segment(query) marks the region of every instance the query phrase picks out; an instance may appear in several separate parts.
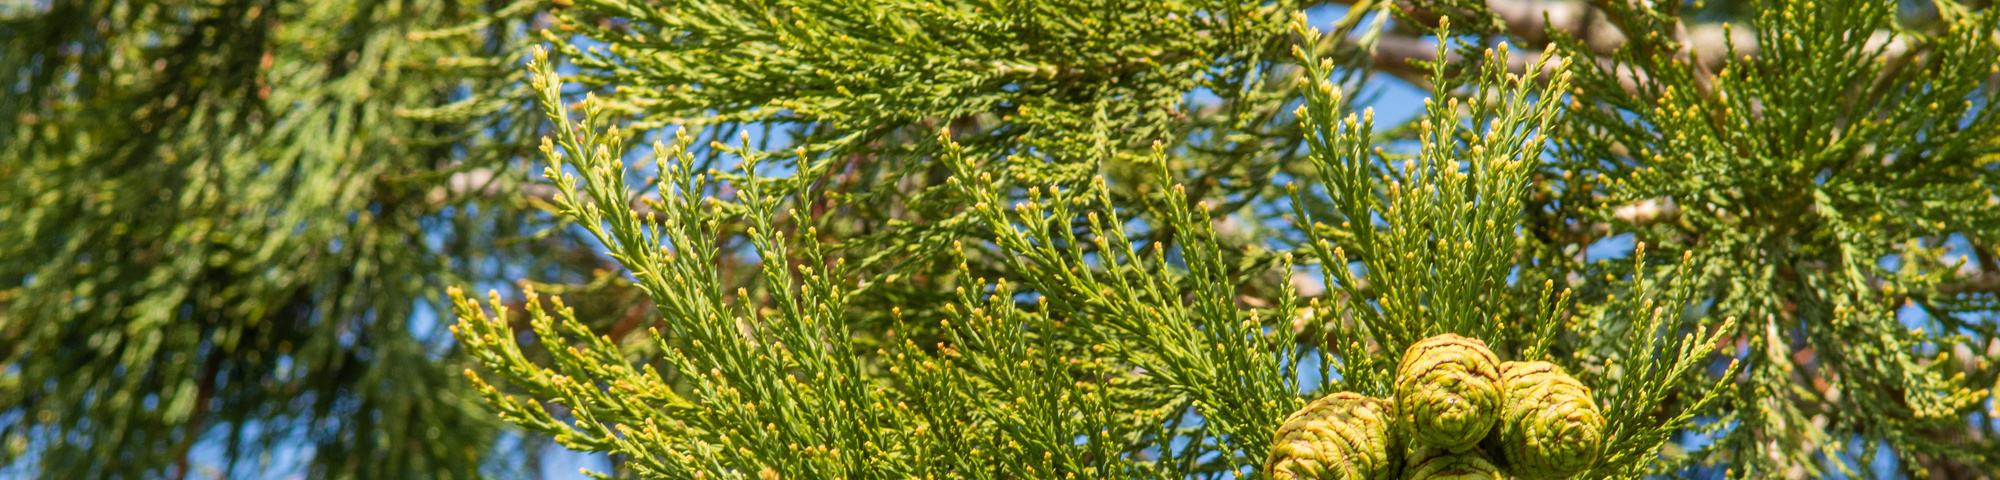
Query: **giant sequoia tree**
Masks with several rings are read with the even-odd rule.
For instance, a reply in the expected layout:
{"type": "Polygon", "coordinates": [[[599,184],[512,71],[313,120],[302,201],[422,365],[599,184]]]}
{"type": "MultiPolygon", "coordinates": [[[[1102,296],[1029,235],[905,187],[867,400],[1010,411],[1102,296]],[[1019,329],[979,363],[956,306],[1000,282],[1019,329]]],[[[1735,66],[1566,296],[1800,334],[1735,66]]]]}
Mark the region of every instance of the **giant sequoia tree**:
{"type": "Polygon", "coordinates": [[[1529,478],[1991,476],[1999,467],[2000,339],[2000,16],[1983,1],[1431,1],[558,0],[487,5],[441,2],[336,4],[55,2],[8,19],[2,71],[21,76],[0,107],[7,184],[0,242],[0,409],[14,457],[46,477],[186,475],[186,449],[210,441],[245,459],[292,440],[257,425],[286,424],[316,446],[312,472],[324,477],[470,475],[486,458],[491,415],[575,450],[610,453],[615,476],[640,478],[1205,477],[1427,478],[1455,473],[1529,478]],[[497,277],[533,281],[456,303],[455,346],[415,340],[408,320],[446,285],[491,290],[497,277]],[[1412,85],[1430,98],[1417,108],[1381,102],[1390,85],[1412,85]],[[472,359],[471,383],[438,375],[472,359]],[[523,66],[520,39],[547,45],[523,66]]]}

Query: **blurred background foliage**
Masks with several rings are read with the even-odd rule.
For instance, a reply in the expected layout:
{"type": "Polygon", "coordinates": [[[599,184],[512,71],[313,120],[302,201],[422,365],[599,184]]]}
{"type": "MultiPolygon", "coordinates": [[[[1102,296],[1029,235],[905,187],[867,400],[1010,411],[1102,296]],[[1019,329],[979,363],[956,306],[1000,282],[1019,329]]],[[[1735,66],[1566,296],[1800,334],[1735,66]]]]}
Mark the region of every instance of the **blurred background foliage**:
{"type": "Polygon", "coordinates": [[[247,1],[56,1],[0,5],[0,68],[6,79],[0,105],[0,342],[0,476],[55,478],[258,478],[298,471],[314,478],[472,478],[521,469],[523,459],[498,443],[504,430],[468,396],[457,353],[435,323],[440,285],[532,271],[549,278],[585,278],[596,265],[563,235],[545,235],[531,203],[503,195],[520,175],[461,175],[472,168],[512,171],[512,140],[539,128],[514,116],[509,105],[473,109],[456,103],[471,91],[502,95],[515,81],[504,60],[527,40],[528,22],[490,16],[504,5],[446,0],[327,2],[247,1]],[[420,33],[467,24],[455,37],[427,38],[420,33]],[[491,56],[487,62],[453,62],[455,56],[491,56]]]}

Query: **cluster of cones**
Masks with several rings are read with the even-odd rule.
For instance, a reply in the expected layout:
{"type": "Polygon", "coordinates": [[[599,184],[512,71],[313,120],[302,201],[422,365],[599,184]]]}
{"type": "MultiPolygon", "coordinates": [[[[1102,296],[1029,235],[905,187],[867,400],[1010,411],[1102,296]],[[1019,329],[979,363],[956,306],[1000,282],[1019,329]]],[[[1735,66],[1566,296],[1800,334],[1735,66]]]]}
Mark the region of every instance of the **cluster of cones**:
{"type": "Polygon", "coordinates": [[[1445,333],[1411,345],[1399,363],[1393,398],[1379,399],[1351,392],[1333,393],[1290,415],[1279,429],[1264,469],[1270,477],[1287,480],[1462,480],[1514,478],[1541,480],[1566,478],[1588,469],[1599,458],[1603,420],[1590,390],[1555,365],[1545,362],[1500,362],[1482,341],[1445,333]]]}

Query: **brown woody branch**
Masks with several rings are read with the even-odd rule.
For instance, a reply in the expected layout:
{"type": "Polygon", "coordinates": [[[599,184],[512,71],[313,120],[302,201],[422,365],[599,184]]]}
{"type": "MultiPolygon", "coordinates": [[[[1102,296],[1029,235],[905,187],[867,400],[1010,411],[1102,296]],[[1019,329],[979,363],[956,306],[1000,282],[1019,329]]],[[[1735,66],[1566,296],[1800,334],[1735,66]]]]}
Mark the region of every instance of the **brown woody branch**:
{"type": "MultiPolygon", "coordinates": [[[[455,198],[470,196],[485,198],[501,198],[511,194],[518,194],[521,199],[555,205],[559,192],[555,186],[543,183],[522,182],[498,176],[493,170],[481,168],[458,173],[447,178],[443,185],[431,191],[429,198],[431,205],[442,205],[455,198]]],[[[642,217],[658,213],[652,205],[635,196],[629,203],[632,211],[642,217]]]]}
{"type": "MultiPolygon", "coordinates": [[[[1532,0],[1486,0],[1487,8],[1503,21],[1507,32],[1522,42],[1518,47],[1534,50],[1546,48],[1551,41],[1550,30],[1563,31],[1580,40],[1597,58],[1592,59],[1601,69],[1614,69],[1613,61],[1605,57],[1625,46],[1628,40],[1615,21],[1583,0],[1542,1],[1532,0]]],[[[1759,50],[1754,31],[1742,28],[1728,28],[1720,24],[1676,25],[1674,29],[1674,60],[1692,63],[1697,70],[1697,80],[1703,87],[1710,83],[1712,75],[1736,59],[1756,56],[1759,50]]],[[[1421,87],[1429,86],[1423,71],[1412,62],[1437,60],[1435,43],[1414,36],[1414,32],[1382,36],[1371,52],[1371,67],[1421,87]]],[[[1885,70],[1882,80],[1888,79],[1920,53],[1908,36],[1880,30],[1871,35],[1865,47],[1870,51],[1881,50],[1883,59],[1892,68],[1885,70]]],[[[1637,86],[1646,83],[1647,73],[1630,64],[1617,66],[1616,74],[1621,85],[1627,92],[1637,93],[1637,86]]],[[[1435,26],[1439,16],[1403,0],[1395,4],[1408,16],[1429,26],[1435,26]]],[[[1538,53],[1510,55],[1508,71],[1524,75],[1538,53]]],[[[1366,47],[1350,39],[1341,39],[1348,47],[1366,47]]],[[[1552,78],[1553,71],[1543,71],[1540,79],[1552,78]]],[[[1455,53],[1448,53],[1447,61],[1459,60],[1455,53]]],[[[1556,61],[1546,68],[1552,70],[1556,61]]]]}
{"type": "Polygon", "coordinates": [[[1971,273],[1961,272],[1958,281],[1940,284],[1936,289],[1938,293],[1949,295],[1974,294],[1989,294],[2000,295],[2000,271],[1976,271],[1971,273]]]}

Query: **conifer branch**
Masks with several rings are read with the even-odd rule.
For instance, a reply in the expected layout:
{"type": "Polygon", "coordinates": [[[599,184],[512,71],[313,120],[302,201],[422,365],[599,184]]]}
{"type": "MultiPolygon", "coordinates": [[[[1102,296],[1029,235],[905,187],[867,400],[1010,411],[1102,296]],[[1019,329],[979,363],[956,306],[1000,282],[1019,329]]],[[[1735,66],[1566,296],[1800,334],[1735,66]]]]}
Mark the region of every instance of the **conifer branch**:
{"type": "MultiPolygon", "coordinates": [[[[1629,66],[1614,69],[1611,56],[1629,42],[1616,18],[1608,16],[1588,0],[1541,1],[1529,0],[1485,0],[1484,6],[1504,28],[1504,32],[1524,42],[1518,46],[1532,50],[1527,54],[1516,56],[1508,66],[1511,73],[1524,74],[1530,60],[1553,40],[1548,33],[1553,32],[1579,39],[1592,52],[1600,68],[1616,71],[1621,85],[1633,93],[1649,82],[1645,71],[1629,66]]],[[[1728,63],[1758,56],[1758,47],[1754,31],[1749,28],[1732,28],[1725,24],[1687,25],[1677,20],[1669,26],[1671,42],[1676,45],[1674,60],[1699,68],[1698,81],[1705,82],[1728,63]]],[[[1412,34],[1416,31],[1404,30],[1365,42],[1361,39],[1341,38],[1343,45],[1352,48],[1374,48],[1369,51],[1370,64],[1373,68],[1423,88],[1427,84],[1421,64],[1434,61],[1456,62],[1462,60],[1452,53],[1440,58],[1429,42],[1412,34]]],[[[1922,52],[1915,48],[1910,34],[1881,30],[1870,35],[1869,46],[1881,49],[1885,63],[1901,67],[1922,52]]],[[[1395,7],[1424,28],[1434,28],[1443,16],[1407,0],[1398,0],[1395,7]]],[[[1351,2],[1365,7],[1367,2],[1351,2]]]]}
{"type": "MultiPolygon", "coordinates": [[[[501,178],[493,168],[477,168],[453,174],[439,187],[433,190],[428,199],[435,205],[441,205],[450,199],[466,196],[503,200],[511,197],[524,199],[539,205],[554,205],[561,194],[556,187],[543,183],[511,181],[501,178]]],[[[630,208],[637,214],[643,216],[661,213],[646,198],[635,195],[630,202],[630,208]]]]}

